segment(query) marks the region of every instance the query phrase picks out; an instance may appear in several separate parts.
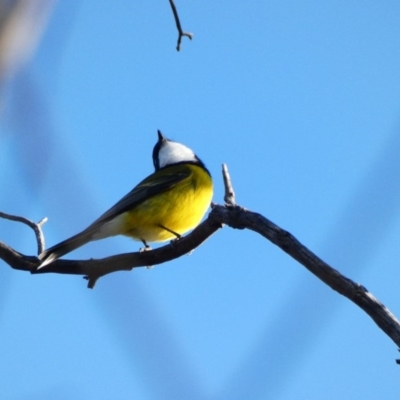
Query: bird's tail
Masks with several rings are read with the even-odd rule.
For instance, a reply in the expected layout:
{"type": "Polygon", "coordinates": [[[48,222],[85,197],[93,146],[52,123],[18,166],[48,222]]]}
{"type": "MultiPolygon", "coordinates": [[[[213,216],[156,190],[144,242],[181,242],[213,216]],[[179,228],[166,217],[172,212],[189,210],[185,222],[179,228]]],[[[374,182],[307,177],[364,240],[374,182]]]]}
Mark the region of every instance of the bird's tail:
{"type": "Polygon", "coordinates": [[[38,269],[42,268],[47,265],[66,254],[78,248],[92,240],[92,234],[84,231],[66,240],[61,242],[54,246],[42,252],[38,257],[42,261],[38,269]]]}

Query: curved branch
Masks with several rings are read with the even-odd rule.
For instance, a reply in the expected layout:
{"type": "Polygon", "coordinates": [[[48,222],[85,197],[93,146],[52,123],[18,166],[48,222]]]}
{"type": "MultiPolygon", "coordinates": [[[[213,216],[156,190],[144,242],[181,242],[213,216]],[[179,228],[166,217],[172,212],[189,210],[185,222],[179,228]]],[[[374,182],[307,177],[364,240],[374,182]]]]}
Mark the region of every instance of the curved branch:
{"type": "Polygon", "coordinates": [[[173,0],[169,0],[170,4],[174,17],[179,36],[178,37],[177,44],[177,48],[176,46],[177,51],[180,51],[181,41],[184,36],[189,38],[191,41],[193,37],[193,34],[188,32],[183,31],[181,25],[178,13],[175,5],[173,0]]]}
{"type": "Polygon", "coordinates": [[[334,290],[346,297],[365,311],[384,332],[400,347],[400,321],[379,301],[363,286],[346,277],[336,270],[331,267],[302,244],[291,234],[273,223],[263,216],[245,209],[239,206],[230,206],[224,207],[218,206],[213,209],[210,215],[216,220],[233,228],[240,229],[249,229],[258,233],[279,247],[297,261],[304,266],[312,273],[334,290]]]}
{"type": "Polygon", "coordinates": [[[0,218],[6,219],[23,223],[30,227],[34,232],[36,237],[38,249],[38,254],[39,254],[44,251],[45,247],[45,241],[42,229],[43,224],[47,222],[47,217],[44,218],[37,223],[33,222],[26,218],[12,215],[1,212],[0,213],[0,218]]]}
{"type": "MultiPolygon", "coordinates": [[[[334,290],[346,297],[365,311],[386,334],[400,347],[400,323],[396,317],[364,287],[341,274],[323,261],[302,244],[290,233],[276,225],[260,214],[248,210],[235,204],[233,192],[231,184],[225,183],[225,197],[231,200],[227,205],[214,205],[207,219],[188,235],[173,243],[151,251],[122,254],[102,259],[81,261],[58,260],[37,271],[39,260],[35,257],[26,257],[0,242],[0,257],[14,269],[29,271],[36,274],[41,273],[56,273],[86,275],[89,281],[88,287],[93,288],[98,278],[115,271],[130,270],[136,267],[160,264],[188,253],[198,246],[225,224],[236,229],[249,229],[258,233],[276,245],[304,266],[312,273],[334,290]]],[[[224,182],[231,182],[228,178],[224,182]]],[[[227,175],[227,169],[223,174],[227,175]]]]}
{"type": "Polygon", "coordinates": [[[152,266],[167,262],[179,257],[192,251],[206,240],[222,226],[219,222],[211,218],[208,218],[188,235],[163,247],[148,251],[121,254],[101,259],[79,260],[64,260],[58,259],[45,267],[37,270],[40,263],[37,257],[24,256],[0,241],[0,257],[14,269],[28,271],[34,274],[51,273],[55,273],[77,275],[84,275],[88,280],[88,288],[94,288],[96,281],[101,277],[110,273],[120,271],[128,271],[138,267],[152,266]]]}

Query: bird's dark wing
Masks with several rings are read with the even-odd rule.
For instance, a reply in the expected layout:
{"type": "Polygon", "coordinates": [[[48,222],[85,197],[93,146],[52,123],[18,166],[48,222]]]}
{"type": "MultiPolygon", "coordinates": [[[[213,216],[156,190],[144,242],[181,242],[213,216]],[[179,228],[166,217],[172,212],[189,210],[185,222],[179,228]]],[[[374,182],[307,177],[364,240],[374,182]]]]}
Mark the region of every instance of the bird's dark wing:
{"type": "Polygon", "coordinates": [[[121,214],[130,210],[144,201],[154,196],[170,189],[180,182],[184,180],[190,176],[191,170],[182,165],[172,166],[157,171],[141,182],[130,192],[117,203],[101,216],[87,228],[83,231],[43,252],[39,257],[42,261],[41,268],[65,254],[79,247],[92,240],[97,230],[104,224],[121,214]]]}
{"type": "Polygon", "coordinates": [[[86,230],[91,230],[111,220],[117,216],[132,209],[133,208],[144,201],[152,197],[168,190],[191,175],[191,170],[188,168],[184,168],[182,166],[174,166],[157,171],[142,181],[124,197],[89,226],[86,230]]]}

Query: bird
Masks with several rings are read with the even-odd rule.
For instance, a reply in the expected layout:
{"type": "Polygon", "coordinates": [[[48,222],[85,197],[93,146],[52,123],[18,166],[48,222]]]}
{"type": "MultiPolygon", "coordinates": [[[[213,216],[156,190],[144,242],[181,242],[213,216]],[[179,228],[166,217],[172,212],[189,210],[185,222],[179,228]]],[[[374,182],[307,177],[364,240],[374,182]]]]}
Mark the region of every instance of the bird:
{"type": "Polygon", "coordinates": [[[38,256],[40,263],[38,269],[42,268],[68,253],[90,242],[112,236],[121,235],[127,236],[143,243],[146,251],[150,249],[148,242],[162,242],[180,239],[183,234],[195,228],[201,221],[211,202],[213,194],[213,181],[209,171],[201,160],[191,149],[180,143],[167,139],[158,129],[158,140],[153,149],[152,157],[155,171],[143,180],[119,201],[84,230],[44,251],[38,256]]]}

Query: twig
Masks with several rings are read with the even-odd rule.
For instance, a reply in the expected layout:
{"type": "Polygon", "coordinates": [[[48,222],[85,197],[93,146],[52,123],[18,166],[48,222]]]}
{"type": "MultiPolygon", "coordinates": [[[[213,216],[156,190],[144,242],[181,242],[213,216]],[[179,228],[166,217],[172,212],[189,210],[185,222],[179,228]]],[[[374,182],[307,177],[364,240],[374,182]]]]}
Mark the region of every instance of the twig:
{"type": "Polygon", "coordinates": [[[193,37],[193,34],[188,32],[183,31],[181,25],[178,13],[175,5],[173,0],[169,0],[170,4],[174,17],[179,36],[178,37],[177,44],[177,48],[176,46],[177,51],[180,51],[181,41],[183,36],[188,37],[191,41],[193,37]]]}
{"type": "Polygon", "coordinates": [[[44,218],[37,223],[31,221],[26,218],[12,215],[1,212],[0,213],[0,218],[2,218],[23,223],[29,226],[34,232],[36,237],[38,249],[38,254],[39,254],[44,251],[45,247],[45,241],[42,229],[43,224],[47,222],[47,217],[44,218]]]}
{"type": "Polygon", "coordinates": [[[226,164],[222,164],[222,171],[225,190],[224,200],[226,205],[231,206],[235,206],[236,204],[235,198],[235,194],[233,189],[230,176],[226,164]]]}

